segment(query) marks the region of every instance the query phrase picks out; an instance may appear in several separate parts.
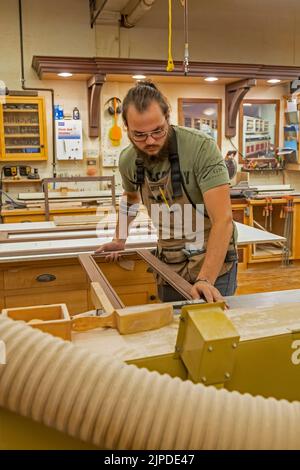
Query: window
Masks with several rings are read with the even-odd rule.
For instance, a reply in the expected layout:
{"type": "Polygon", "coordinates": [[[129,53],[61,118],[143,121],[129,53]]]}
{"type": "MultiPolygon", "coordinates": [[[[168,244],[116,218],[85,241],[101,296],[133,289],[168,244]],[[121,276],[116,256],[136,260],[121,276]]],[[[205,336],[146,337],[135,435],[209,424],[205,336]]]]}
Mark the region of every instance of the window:
{"type": "Polygon", "coordinates": [[[197,129],[202,131],[215,139],[219,147],[221,148],[221,103],[222,103],[221,99],[211,99],[189,98],[178,98],[178,121],[180,125],[197,129]]]}

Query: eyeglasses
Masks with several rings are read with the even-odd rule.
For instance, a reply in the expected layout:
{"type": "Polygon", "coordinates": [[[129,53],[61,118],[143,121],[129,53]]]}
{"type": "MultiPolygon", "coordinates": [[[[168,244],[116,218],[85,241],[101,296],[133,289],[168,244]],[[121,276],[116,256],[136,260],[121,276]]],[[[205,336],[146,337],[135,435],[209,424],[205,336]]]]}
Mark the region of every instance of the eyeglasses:
{"type": "Polygon", "coordinates": [[[164,137],[167,133],[167,129],[162,127],[153,131],[140,133],[135,131],[131,132],[132,139],[137,142],[145,142],[150,135],[153,139],[158,140],[164,137]]]}

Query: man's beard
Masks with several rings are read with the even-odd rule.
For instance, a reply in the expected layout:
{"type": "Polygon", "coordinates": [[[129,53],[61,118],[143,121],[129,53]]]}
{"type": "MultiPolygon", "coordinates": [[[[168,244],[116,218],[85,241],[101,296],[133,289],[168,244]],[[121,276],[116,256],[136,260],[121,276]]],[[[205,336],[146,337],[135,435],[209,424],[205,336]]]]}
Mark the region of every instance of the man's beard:
{"type": "Polygon", "coordinates": [[[168,131],[165,142],[164,143],[162,147],[157,153],[149,155],[146,151],[143,151],[137,147],[134,141],[130,139],[138,155],[139,155],[145,160],[153,163],[156,162],[162,161],[167,159],[169,155],[168,149],[169,147],[169,141],[171,134],[171,126],[169,126],[168,131]]]}

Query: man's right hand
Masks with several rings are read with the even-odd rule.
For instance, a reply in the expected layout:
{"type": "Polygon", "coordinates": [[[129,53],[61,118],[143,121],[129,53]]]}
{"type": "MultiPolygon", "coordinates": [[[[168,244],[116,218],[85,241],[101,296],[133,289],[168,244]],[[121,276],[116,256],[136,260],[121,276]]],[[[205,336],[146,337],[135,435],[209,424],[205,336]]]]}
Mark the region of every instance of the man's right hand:
{"type": "Polygon", "coordinates": [[[106,261],[111,262],[115,262],[119,259],[120,255],[120,253],[119,252],[124,250],[125,246],[125,241],[123,240],[113,240],[112,242],[106,243],[100,246],[95,252],[96,253],[111,252],[105,257],[106,261]]]}

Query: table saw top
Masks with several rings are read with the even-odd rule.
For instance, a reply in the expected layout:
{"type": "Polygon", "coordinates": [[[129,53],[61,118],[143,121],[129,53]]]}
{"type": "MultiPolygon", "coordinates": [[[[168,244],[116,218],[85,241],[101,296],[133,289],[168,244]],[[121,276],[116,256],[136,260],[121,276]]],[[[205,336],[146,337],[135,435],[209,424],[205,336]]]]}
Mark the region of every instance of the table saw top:
{"type": "MultiPolygon", "coordinates": [[[[288,333],[300,327],[300,289],[227,297],[226,300],[230,308],[226,313],[237,329],[241,337],[241,341],[253,339],[259,337],[268,337],[288,333]]],[[[129,335],[120,335],[117,330],[101,328],[80,333],[72,332],[72,340],[75,346],[83,347],[91,351],[100,353],[104,356],[111,356],[124,360],[129,360],[174,353],[179,323],[180,308],[175,313],[173,323],[160,329],[129,335]]],[[[181,305],[182,301],[176,304],[181,305]]]]}

